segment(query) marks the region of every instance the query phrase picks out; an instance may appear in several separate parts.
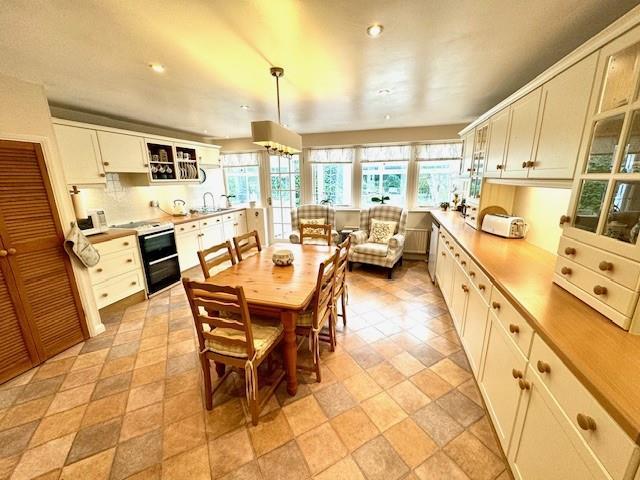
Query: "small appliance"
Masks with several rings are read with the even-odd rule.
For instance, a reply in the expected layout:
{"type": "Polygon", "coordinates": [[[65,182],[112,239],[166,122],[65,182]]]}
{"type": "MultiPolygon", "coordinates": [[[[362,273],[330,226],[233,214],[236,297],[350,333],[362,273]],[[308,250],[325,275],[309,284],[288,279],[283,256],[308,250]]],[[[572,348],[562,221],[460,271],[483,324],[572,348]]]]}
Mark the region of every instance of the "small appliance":
{"type": "Polygon", "coordinates": [[[85,236],[88,236],[101,233],[107,231],[109,228],[107,222],[105,213],[103,209],[87,209],[87,214],[86,218],[78,218],[77,223],[79,228],[85,236]]]}
{"type": "Polygon", "coordinates": [[[175,199],[173,205],[172,210],[172,214],[175,216],[186,216],[189,212],[185,201],[180,199],[175,199]]]}
{"type": "Polygon", "coordinates": [[[524,238],[527,232],[527,225],[522,217],[511,216],[502,214],[487,214],[483,217],[481,229],[486,232],[507,238],[524,238]]]}

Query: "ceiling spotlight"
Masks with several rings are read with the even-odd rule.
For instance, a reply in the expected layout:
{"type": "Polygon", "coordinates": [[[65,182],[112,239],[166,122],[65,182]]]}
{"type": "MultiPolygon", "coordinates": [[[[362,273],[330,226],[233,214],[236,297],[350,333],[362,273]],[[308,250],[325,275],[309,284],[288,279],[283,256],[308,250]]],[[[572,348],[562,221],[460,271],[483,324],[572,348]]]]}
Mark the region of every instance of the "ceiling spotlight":
{"type": "Polygon", "coordinates": [[[151,63],[148,65],[154,72],[159,73],[164,73],[165,71],[165,66],[161,64],[157,63],[151,63]]]}
{"type": "Polygon", "coordinates": [[[209,132],[207,131],[209,130],[205,129],[202,131],[206,134],[209,132]]]}
{"type": "Polygon", "coordinates": [[[240,105],[240,108],[244,110],[249,110],[250,106],[249,108],[249,105],[240,105]]]}
{"type": "Polygon", "coordinates": [[[391,90],[387,88],[385,88],[377,90],[377,94],[380,95],[389,95],[391,92],[391,90]]]}
{"type": "Polygon", "coordinates": [[[384,117],[385,120],[389,120],[391,119],[391,115],[390,114],[386,114],[384,117]]]}
{"type": "Polygon", "coordinates": [[[378,37],[382,34],[384,27],[379,24],[375,23],[373,24],[368,26],[366,31],[369,36],[373,38],[377,38],[378,37]]]}

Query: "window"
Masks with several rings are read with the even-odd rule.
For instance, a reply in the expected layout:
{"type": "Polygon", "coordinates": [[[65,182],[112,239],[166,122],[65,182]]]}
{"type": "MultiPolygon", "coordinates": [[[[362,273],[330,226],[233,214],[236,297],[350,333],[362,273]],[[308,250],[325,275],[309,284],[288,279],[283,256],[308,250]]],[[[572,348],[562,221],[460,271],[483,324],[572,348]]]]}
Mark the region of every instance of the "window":
{"type": "Polygon", "coordinates": [[[259,200],[260,196],[259,154],[256,152],[247,153],[225,154],[221,155],[221,161],[223,168],[227,193],[229,195],[235,195],[234,204],[242,204],[259,200]]]}
{"type": "Polygon", "coordinates": [[[462,154],[462,143],[458,142],[420,145],[416,146],[416,159],[418,166],[417,193],[416,206],[425,207],[437,205],[442,202],[451,201],[453,194],[459,189],[458,178],[462,154]]]}
{"type": "Polygon", "coordinates": [[[286,239],[292,230],[291,221],[291,210],[301,205],[301,191],[300,168],[299,156],[295,155],[290,159],[282,156],[272,155],[269,157],[270,165],[271,197],[272,201],[271,208],[272,213],[273,233],[275,239],[286,239]]]}
{"type": "Polygon", "coordinates": [[[410,145],[398,145],[394,146],[388,146],[366,147],[362,148],[362,169],[361,206],[380,204],[372,200],[375,198],[380,199],[386,196],[385,204],[404,206],[406,201],[407,181],[407,171],[411,150],[410,145]]]}
{"type": "Polygon", "coordinates": [[[330,149],[313,149],[308,152],[309,161],[311,165],[312,181],[312,200],[314,204],[327,203],[339,206],[348,206],[352,204],[352,166],[355,156],[355,148],[332,148],[330,149]]]}

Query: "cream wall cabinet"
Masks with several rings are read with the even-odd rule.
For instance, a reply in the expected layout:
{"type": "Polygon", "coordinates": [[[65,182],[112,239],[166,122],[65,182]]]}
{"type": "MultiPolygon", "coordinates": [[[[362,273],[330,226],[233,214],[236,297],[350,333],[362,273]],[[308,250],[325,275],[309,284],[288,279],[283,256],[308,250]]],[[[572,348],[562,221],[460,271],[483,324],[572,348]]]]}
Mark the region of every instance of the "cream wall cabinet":
{"type": "Polygon", "coordinates": [[[507,144],[511,114],[511,109],[507,107],[490,118],[490,134],[487,158],[487,162],[485,170],[485,177],[490,178],[500,177],[505,164],[505,155],[507,144]]]}
{"type": "Polygon", "coordinates": [[[527,176],[529,166],[533,160],[534,146],[534,141],[536,136],[537,124],[541,95],[541,88],[539,88],[520,99],[511,105],[511,117],[510,126],[507,144],[507,150],[505,162],[502,174],[502,178],[522,178],[527,176]]]}
{"type": "Polygon", "coordinates": [[[71,126],[53,124],[54,130],[63,165],[66,180],[68,185],[99,184],[106,184],[106,178],[96,132],[90,129],[71,126]]]}
{"type": "Polygon", "coordinates": [[[213,167],[220,167],[220,152],[219,148],[211,147],[199,147],[197,148],[199,164],[204,166],[213,167]]]}
{"type": "Polygon", "coordinates": [[[148,173],[148,167],[147,154],[143,138],[134,136],[117,133],[101,131],[97,131],[97,136],[101,154],[104,170],[106,172],[137,173],[148,173]]]}
{"type": "Polygon", "coordinates": [[[542,89],[540,133],[534,163],[528,174],[529,178],[572,179],[574,173],[585,124],[588,107],[593,87],[598,55],[594,53],[563,72],[545,84],[542,89]]]}
{"type": "Polygon", "coordinates": [[[463,138],[463,160],[461,166],[461,175],[469,175],[471,170],[470,171],[473,161],[473,155],[475,139],[475,129],[468,132],[463,138]]]}

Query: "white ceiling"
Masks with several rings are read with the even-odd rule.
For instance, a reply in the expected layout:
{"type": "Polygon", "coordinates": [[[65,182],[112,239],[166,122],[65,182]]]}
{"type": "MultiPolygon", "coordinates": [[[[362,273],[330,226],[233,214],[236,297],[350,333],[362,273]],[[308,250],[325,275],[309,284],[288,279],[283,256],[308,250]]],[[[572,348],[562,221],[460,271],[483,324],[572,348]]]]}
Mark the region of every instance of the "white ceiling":
{"type": "Polygon", "coordinates": [[[282,89],[283,122],[300,133],[304,133],[468,122],[501,100],[640,2],[636,0],[347,0],[132,0],[2,0],[0,7],[0,73],[44,84],[51,104],[202,134],[237,137],[249,136],[251,120],[275,119],[275,85],[268,68],[273,65],[285,67],[282,89]],[[364,31],[371,22],[381,22],[385,28],[382,37],[371,40],[364,31]],[[165,74],[156,74],[147,67],[148,62],[160,62],[167,67],[165,74]],[[389,96],[376,94],[384,87],[393,90],[389,96]],[[252,107],[247,111],[239,108],[243,103],[252,107]]]}

